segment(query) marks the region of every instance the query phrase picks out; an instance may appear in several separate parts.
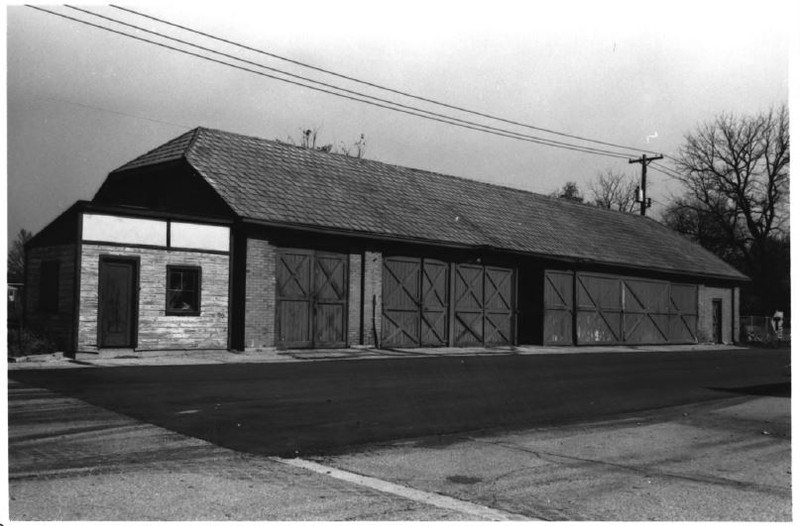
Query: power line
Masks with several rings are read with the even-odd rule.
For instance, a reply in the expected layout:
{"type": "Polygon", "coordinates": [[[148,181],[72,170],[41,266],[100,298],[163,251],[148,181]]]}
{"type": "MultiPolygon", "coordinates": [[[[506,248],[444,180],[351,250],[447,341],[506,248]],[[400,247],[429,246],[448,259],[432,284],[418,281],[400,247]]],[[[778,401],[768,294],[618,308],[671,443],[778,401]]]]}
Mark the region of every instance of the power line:
{"type": "Polygon", "coordinates": [[[208,52],[294,78],[322,86],[383,103],[390,104],[409,110],[415,111],[461,123],[530,139],[540,144],[576,148],[587,153],[612,154],[625,158],[623,154],[607,150],[567,143],[503,129],[470,121],[410,106],[358,92],[277,69],[233,55],[219,51],[132,24],[87,10],[67,5],[68,8],[131,28],[208,52]]]}
{"type": "Polygon", "coordinates": [[[272,79],[277,80],[298,86],[387,109],[460,127],[504,137],[580,152],[617,158],[628,158],[624,154],[599,150],[578,145],[558,144],[554,141],[547,139],[535,138],[507,130],[493,131],[484,125],[476,124],[462,124],[454,121],[452,117],[442,116],[443,118],[434,117],[411,111],[366,100],[272,75],[182,49],[134,35],[67,15],[48,10],[37,6],[29,5],[27,7],[76,22],[174,51],[272,79]]]}
{"type": "Polygon", "coordinates": [[[651,167],[652,169],[670,177],[680,177],[683,175],[678,172],[661,164],[654,163],[651,167]]]}
{"type": "Polygon", "coordinates": [[[371,87],[451,109],[502,122],[564,137],[621,149],[657,154],[655,151],[612,143],[588,138],[520,122],[476,111],[420,96],[359,79],[272,53],[245,45],[231,40],[219,37],[191,28],[131,9],[111,4],[110,7],[209,38],[247,50],[347,80],[371,87]]]}
{"type": "Polygon", "coordinates": [[[94,110],[128,117],[171,126],[187,130],[192,129],[192,126],[188,126],[183,124],[179,124],[132,114],[89,105],[52,97],[46,97],[41,100],[47,100],[81,107],[94,110]]]}

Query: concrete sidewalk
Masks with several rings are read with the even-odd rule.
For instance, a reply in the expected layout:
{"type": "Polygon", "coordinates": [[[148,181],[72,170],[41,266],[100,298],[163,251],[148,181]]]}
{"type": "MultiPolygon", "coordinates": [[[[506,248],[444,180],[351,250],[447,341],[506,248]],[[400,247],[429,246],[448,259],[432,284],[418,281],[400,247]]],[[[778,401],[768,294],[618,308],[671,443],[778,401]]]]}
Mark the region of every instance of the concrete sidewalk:
{"type": "Polygon", "coordinates": [[[127,351],[114,356],[69,358],[58,353],[17,357],[9,357],[8,370],[47,368],[150,366],[223,364],[230,363],[290,363],[295,362],[388,359],[443,357],[569,354],[627,353],[726,351],[749,348],[745,346],[705,344],[682,345],[610,346],[554,347],[543,346],[463,347],[411,348],[406,349],[361,347],[337,349],[312,349],[262,350],[239,353],[226,350],[127,351]]]}

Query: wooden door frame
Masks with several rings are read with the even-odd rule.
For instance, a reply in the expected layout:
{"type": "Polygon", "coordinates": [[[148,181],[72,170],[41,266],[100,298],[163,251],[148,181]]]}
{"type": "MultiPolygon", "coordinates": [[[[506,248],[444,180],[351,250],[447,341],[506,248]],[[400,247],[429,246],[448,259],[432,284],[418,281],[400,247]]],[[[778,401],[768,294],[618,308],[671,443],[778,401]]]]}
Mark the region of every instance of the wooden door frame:
{"type": "Polygon", "coordinates": [[[483,271],[484,288],[483,309],[483,345],[488,348],[493,347],[499,347],[504,345],[515,346],[517,342],[517,325],[516,321],[517,301],[517,267],[504,267],[495,265],[483,264],[483,271]],[[488,315],[486,292],[487,288],[486,283],[490,279],[488,270],[510,271],[508,279],[510,295],[509,300],[509,342],[505,344],[501,343],[495,344],[486,344],[486,327],[488,315]]]}
{"type": "MultiPolygon", "coordinates": [[[[450,334],[451,314],[450,302],[452,298],[451,289],[452,278],[451,273],[452,264],[445,260],[432,257],[394,254],[385,256],[382,263],[382,310],[382,324],[388,321],[394,323],[388,312],[400,312],[413,313],[417,323],[417,331],[413,338],[409,337],[409,333],[405,331],[407,339],[413,340],[412,345],[393,345],[400,347],[416,348],[423,347],[446,347],[450,345],[451,338],[450,334]],[[399,311],[387,308],[386,279],[386,272],[395,275],[388,267],[389,262],[399,262],[417,265],[415,271],[417,278],[414,294],[415,309],[399,311]],[[424,292],[426,276],[431,277],[425,271],[432,266],[438,266],[443,274],[441,283],[444,287],[444,293],[442,309],[426,310],[425,296],[424,292]],[[444,330],[441,338],[437,336],[437,343],[425,343],[423,338],[424,324],[430,325],[426,319],[426,314],[431,312],[441,313],[444,330]]],[[[398,284],[401,288],[408,290],[402,284],[398,284]]],[[[387,335],[383,334],[384,345],[387,335]]]]}
{"type": "Polygon", "coordinates": [[[139,291],[141,258],[138,256],[122,256],[105,254],[99,256],[98,265],[98,289],[97,324],[97,348],[130,348],[135,349],[138,345],[139,302],[139,291]],[[101,298],[103,297],[103,282],[101,278],[102,266],[108,262],[121,262],[132,265],[133,269],[133,278],[131,300],[132,305],[131,326],[131,341],[129,346],[109,346],[103,345],[102,339],[103,315],[103,311],[101,298]]]}
{"type": "MultiPolygon", "coordinates": [[[[391,323],[395,323],[388,313],[395,310],[387,307],[386,278],[387,272],[394,276],[394,272],[389,267],[390,262],[398,262],[417,265],[417,281],[415,285],[414,296],[414,301],[417,306],[416,311],[406,310],[400,312],[416,312],[417,321],[421,324],[421,305],[422,273],[423,258],[419,256],[391,255],[387,255],[382,258],[381,269],[381,311],[382,345],[387,345],[386,341],[388,336],[383,330],[383,325],[387,320],[391,323]]],[[[414,346],[410,346],[410,348],[421,345],[421,325],[417,326],[417,332],[414,336],[414,346]]],[[[399,283],[400,288],[407,290],[403,283],[399,283]]],[[[406,338],[410,339],[408,331],[399,330],[406,333],[406,338]]],[[[396,343],[393,347],[397,347],[396,343]]]]}
{"type": "Polygon", "coordinates": [[[321,348],[335,348],[339,346],[328,344],[320,346],[315,338],[316,328],[316,312],[317,302],[315,296],[316,281],[315,270],[318,254],[338,256],[342,257],[344,268],[344,281],[343,286],[345,295],[344,299],[343,320],[343,338],[342,343],[346,348],[349,343],[349,332],[350,286],[350,253],[327,250],[321,250],[298,247],[280,246],[275,249],[276,278],[274,310],[275,308],[274,323],[275,347],[280,348],[304,348],[308,349],[321,348]],[[283,254],[294,252],[301,254],[307,254],[309,258],[309,309],[309,342],[307,346],[295,347],[284,345],[277,340],[280,333],[281,321],[279,302],[283,300],[278,296],[277,275],[277,267],[283,254]]]}
{"type": "Polygon", "coordinates": [[[274,329],[275,344],[277,348],[313,348],[313,322],[312,318],[313,314],[312,302],[313,288],[313,275],[314,251],[310,249],[291,247],[277,247],[275,251],[275,278],[274,329]],[[283,255],[292,252],[309,256],[309,268],[308,315],[308,345],[300,347],[285,344],[279,340],[281,324],[281,311],[280,304],[284,299],[279,296],[278,269],[281,264],[281,259],[283,255]]]}
{"type": "Polygon", "coordinates": [[[319,302],[316,291],[317,285],[317,256],[324,255],[342,257],[344,269],[343,273],[344,277],[342,285],[344,290],[342,322],[342,343],[344,347],[348,347],[348,332],[350,292],[349,287],[349,268],[350,264],[349,257],[349,253],[344,253],[325,250],[312,250],[311,273],[311,280],[312,298],[310,302],[311,315],[310,318],[310,324],[311,348],[338,348],[337,344],[328,344],[320,345],[316,340],[316,313],[319,302]]]}
{"type": "Polygon", "coordinates": [[[455,331],[457,302],[456,293],[456,281],[458,277],[458,269],[463,266],[480,268],[480,278],[482,290],[480,303],[481,331],[481,341],[475,344],[486,348],[497,347],[505,345],[517,346],[517,324],[518,266],[505,266],[480,262],[450,262],[450,268],[449,335],[449,345],[453,347],[467,347],[472,344],[457,344],[455,331]],[[486,344],[486,320],[487,316],[486,297],[486,286],[487,274],[489,269],[504,271],[509,271],[510,305],[510,319],[509,336],[510,342],[506,344],[486,344]]]}
{"type": "Polygon", "coordinates": [[[450,269],[448,262],[434,258],[422,257],[420,260],[419,299],[420,303],[419,330],[419,343],[421,347],[445,347],[450,345],[450,330],[449,326],[450,318],[450,305],[451,297],[450,284],[451,280],[449,275],[450,269]],[[442,317],[443,315],[444,331],[443,338],[437,338],[439,343],[426,345],[423,340],[423,324],[427,323],[425,317],[425,312],[441,312],[437,310],[433,311],[430,310],[426,311],[425,278],[426,280],[426,263],[430,261],[435,262],[435,266],[440,266],[440,273],[444,274],[443,278],[444,290],[444,298],[440,298],[443,304],[442,317]]]}
{"type": "Polygon", "coordinates": [[[576,300],[576,293],[575,288],[576,284],[575,271],[571,270],[547,269],[543,269],[542,274],[542,296],[541,300],[542,310],[542,345],[559,346],[574,346],[577,339],[575,306],[576,300]],[[570,324],[570,329],[569,334],[564,334],[565,338],[563,343],[548,342],[547,337],[545,321],[549,312],[567,313],[570,324]],[[552,278],[554,276],[562,276],[566,278],[570,288],[570,293],[564,298],[559,291],[558,287],[552,278]],[[546,299],[548,285],[548,281],[550,286],[562,300],[563,307],[559,306],[548,305],[546,299]]]}
{"type": "Polygon", "coordinates": [[[575,270],[574,275],[574,308],[573,329],[575,337],[574,342],[574,346],[587,346],[606,345],[613,346],[624,345],[624,335],[623,331],[624,323],[623,283],[624,275],[575,270]],[[604,311],[589,293],[582,278],[592,278],[609,279],[617,282],[617,290],[619,307],[618,311],[604,311]],[[580,313],[594,313],[598,315],[609,331],[613,332],[616,328],[615,341],[605,342],[581,342],[579,335],[580,333],[578,321],[580,313]],[[601,312],[609,312],[613,314],[618,314],[620,318],[617,326],[612,328],[612,325],[601,312]],[[580,294],[580,287],[582,287],[592,306],[581,306],[579,302],[580,294]]]}

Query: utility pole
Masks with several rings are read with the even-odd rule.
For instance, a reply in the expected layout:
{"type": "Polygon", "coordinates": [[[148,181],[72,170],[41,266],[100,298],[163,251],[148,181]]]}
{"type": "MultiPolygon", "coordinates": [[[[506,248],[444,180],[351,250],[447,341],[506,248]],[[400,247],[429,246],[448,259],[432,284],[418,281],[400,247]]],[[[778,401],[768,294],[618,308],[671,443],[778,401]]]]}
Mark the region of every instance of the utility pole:
{"type": "Polygon", "coordinates": [[[640,204],[640,214],[644,217],[646,214],[646,209],[650,207],[652,203],[652,199],[646,197],[646,184],[647,164],[652,161],[663,159],[663,155],[659,155],[647,158],[646,154],[642,154],[641,158],[637,159],[630,159],[628,164],[641,163],[642,167],[641,184],[637,191],[637,200],[640,204]]]}

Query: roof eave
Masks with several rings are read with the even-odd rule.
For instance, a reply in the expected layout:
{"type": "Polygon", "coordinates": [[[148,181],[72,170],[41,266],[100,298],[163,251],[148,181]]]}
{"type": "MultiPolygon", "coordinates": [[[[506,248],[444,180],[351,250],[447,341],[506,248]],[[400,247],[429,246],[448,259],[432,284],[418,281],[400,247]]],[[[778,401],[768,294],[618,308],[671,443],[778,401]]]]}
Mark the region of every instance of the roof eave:
{"type": "Polygon", "coordinates": [[[463,243],[431,240],[426,238],[417,238],[329,227],[241,217],[242,223],[267,227],[323,234],[338,234],[360,239],[379,241],[384,241],[458,249],[483,250],[512,255],[535,257],[556,261],[572,263],[599,265],[636,270],[644,270],[666,274],[671,274],[697,278],[709,278],[717,280],[735,282],[750,282],[750,278],[743,275],[734,275],[710,273],[702,273],[673,269],[660,268],[644,265],[626,264],[581,257],[499,248],[486,245],[478,245],[463,243]]]}

